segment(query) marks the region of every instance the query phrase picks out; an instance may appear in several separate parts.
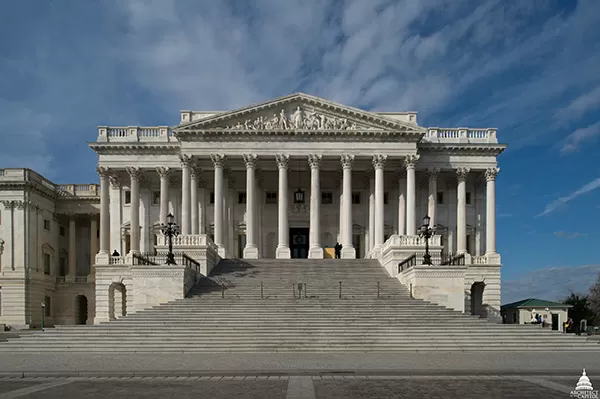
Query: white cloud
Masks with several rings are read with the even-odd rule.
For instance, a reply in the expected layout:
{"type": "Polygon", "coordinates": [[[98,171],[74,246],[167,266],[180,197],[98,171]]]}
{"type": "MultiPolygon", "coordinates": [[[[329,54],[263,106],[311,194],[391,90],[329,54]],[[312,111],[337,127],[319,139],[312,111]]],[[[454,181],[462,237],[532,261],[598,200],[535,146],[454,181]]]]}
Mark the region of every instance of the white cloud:
{"type": "Polygon", "coordinates": [[[567,136],[563,142],[560,151],[561,155],[566,155],[578,151],[582,144],[587,141],[590,141],[600,136],[600,121],[594,124],[584,128],[580,128],[576,130],[567,136]]]}
{"type": "Polygon", "coordinates": [[[554,234],[553,235],[560,238],[565,238],[570,239],[582,237],[587,236],[587,233],[575,232],[556,231],[552,233],[554,234]]]}
{"type": "Polygon", "coordinates": [[[554,211],[560,207],[577,198],[600,187],[600,178],[596,178],[570,194],[559,198],[555,200],[549,204],[545,207],[544,211],[537,215],[536,217],[544,216],[554,211]]]}
{"type": "Polygon", "coordinates": [[[509,303],[528,298],[534,298],[554,301],[566,298],[571,292],[587,294],[589,288],[595,280],[595,276],[600,272],[600,265],[583,265],[585,266],[561,267],[548,267],[534,270],[510,280],[502,280],[502,304],[509,303]]]}
{"type": "Polygon", "coordinates": [[[555,117],[563,121],[567,121],[579,119],[581,117],[591,110],[597,110],[600,106],[600,86],[579,96],[563,109],[556,113],[555,117]]]}

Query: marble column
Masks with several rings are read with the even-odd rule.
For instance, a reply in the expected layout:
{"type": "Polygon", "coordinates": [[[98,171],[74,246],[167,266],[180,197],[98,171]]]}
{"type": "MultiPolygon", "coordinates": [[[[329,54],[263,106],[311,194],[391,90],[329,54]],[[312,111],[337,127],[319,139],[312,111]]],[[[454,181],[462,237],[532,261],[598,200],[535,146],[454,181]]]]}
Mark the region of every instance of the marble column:
{"type": "Polygon", "coordinates": [[[214,243],[218,248],[218,252],[221,257],[225,257],[225,254],[223,242],[223,171],[225,159],[225,155],[221,154],[211,154],[210,156],[214,166],[214,243]]]}
{"type": "Polygon", "coordinates": [[[279,179],[278,186],[278,244],[276,250],[276,259],[291,259],[289,244],[288,204],[288,171],[289,155],[285,154],[276,154],[276,160],[278,167],[278,175],[279,179]]]}
{"type": "Polygon", "coordinates": [[[310,219],[309,240],[310,244],[308,258],[311,259],[323,259],[324,256],[322,247],[320,241],[320,197],[321,193],[320,186],[320,165],[322,156],[318,154],[310,154],[308,157],[308,162],[310,167],[311,173],[310,219]]]}
{"type": "Polygon", "coordinates": [[[369,190],[368,215],[368,245],[367,252],[370,256],[375,244],[375,187],[375,181],[373,173],[369,173],[369,177],[367,179],[367,185],[369,190]]]}
{"type": "Polygon", "coordinates": [[[337,182],[336,187],[338,192],[337,199],[339,207],[338,212],[338,224],[339,224],[338,228],[337,241],[341,244],[343,240],[343,230],[344,230],[343,226],[344,221],[343,214],[344,214],[343,209],[343,188],[342,184],[343,176],[343,172],[338,172],[336,182],[337,182]]]}
{"type": "Polygon", "coordinates": [[[69,232],[68,230],[69,235],[68,246],[69,250],[68,257],[68,276],[76,276],[76,262],[77,258],[76,253],[76,223],[75,216],[71,215],[69,219],[69,232]]]}
{"type": "Polygon", "coordinates": [[[345,154],[341,156],[341,161],[343,169],[343,195],[343,222],[341,258],[346,259],[356,259],[356,252],[353,246],[352,235],[353,228],[352,213],[352,167],[354,160],[354,155],[345,154]]]}
{"type": "Polygon", "coordinates": [[[404,172],[401,168],[398,172],[398,235],[406,235],[406,188],[407,186],[404,180],[404,172]]]}
{"type": "Polygon", "coordinates": [[[496,220],[495,197],[495,181],[500,169],[495,167],[486,169],[485,173],[486,181],[486,255],[492,255],[497,253],[496,248],[496,220]]]}
{"type": "Polygon", "coordinates": [[[229,168],[224,168],[223,173],[222,205],[223,209],[222,217],[223,229],[223,240],[224,252],[226,257],[230,257],[232,248],[231,247],[229,239],[229,191],[231,173],[229,168]]]}
{"type": "Polygon", "coordinates": [[[89,275],[94,275],[95,256],[98,251],[98,222],[96,216],[92,215],[90,218],[90,271],[89,275]]]}
{"type": "Polygon", "coordinates": [[[385,155],[378,154],[373,156],[372,162],[375,170],[375,230],[374,253],[378,254],[384,242],[384,169],[387,156],[385,155]]]}
{"type": "Polygon", "coordinates": [[[169,213],[169,191],[171,171],[173,171],[168,167],[160,166],[156,168],[156,170],[160,177],[160,223],[165,224],[167,223],[167,216],[169,213]]]}
{"type": "Polygon", "coordinates": [[[259,256],[258,247],[256,243],[256,211],[256,173],[257,160],[258,158],[256,154],[244,154],[243,156],[246,168],[246,245],[243,252],[244,259],[258,259],[259,256]]]}
{"type": "Polygon", "coordinates": [[[459,167],[456,171],[458,183],[457,187],[457,254],[466,253],[466,184],[467,176],[469,172],[469,168],[459,167]]]}
{"type": "MultiPolygon", "coordinates": [[[[110,169],[105,167],[98,167],[97,171],[100,177],[100,246],[99,253],[103,259],[102,263],[107,263],[110,252],[110,190],[109,184],[110,169]]],[[[98,259],[95,263],[101,263],[98,259]]]]}
{"type": "Polygon", "coordinates": [[[190,166],[190,190],[191,226],[191,234],[199,234],[198,195],[198,181],[200,177],[201,169],[195,164],[190,166]]]}
{"type": "Polygon", "coordinates": [[[430,218],[430,227],[434,228],[437,224],[436,215],[436,211],[437,203],[436,205],[437,197],[437,176],[439,172],[439,169],[433,168],[427,170],[429,190],[428,201],[428,215],[430,218]]]}
{"type": "Polygon", "coordinates": [[[123,206],[124,200],[123,196],[122,183],[119,176],[113,170],[109,177],[110,187],[109,198],[110,196],[109,215],[109,241],[109,255],[111,255],[113,250],[117,250],[122,255],[127,255],[124,253],[125,249],[123,245],[123,232],[122,228],[124,208],[123,206]]]}
{"type": "Polygon", "coordinates": [[[127,167],[126,169],[130,177],[130,192],[131,198],[130,209],[131,213],[130,222],[130,253],[140,253],[140,216],[139,212],[140,208],[140,180],[142,173],[140,167],[127,167]]]}
{"type": "Polygon", "coordinates": [[[180,222],[181,230],[181,234],[186,235],[190,234],[191,217],[190,188],[190,168],[193,162],[193,158],[187,155],[183,155],[180,157],[182,169],[182,197],[181,204],[182,202],[181,223],[180,222]]]}
{"type": "Polygon", "coordinates": [[[407,235],[416,236],[416,195],[415,172],[415,166],[420,156],[418,155],[410,155],[405,157],[404,162],[406,168],[407,178],[406,208],[407,235]]]}
{"type": "Polygon", "coordinates": [[[199,224],[198,228],[199,234],[205,234],[205,223],[206,201],[206,192],[205,187],[206,183],[202,180],[199,180],[199,191],[198,195],[199,199],[198,206],[198,224],[199,224]]]}

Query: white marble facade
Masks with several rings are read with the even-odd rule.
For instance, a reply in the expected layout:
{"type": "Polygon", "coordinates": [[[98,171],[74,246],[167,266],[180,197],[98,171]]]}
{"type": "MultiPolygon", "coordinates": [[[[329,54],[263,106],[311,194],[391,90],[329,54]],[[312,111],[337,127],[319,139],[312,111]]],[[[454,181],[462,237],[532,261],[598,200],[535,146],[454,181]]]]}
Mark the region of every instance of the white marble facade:
{"type": "Polygon", "coordinates": [[[89,145],[99,156],[100,185],[57,186],[29,170],[0,169],[0,273],[0,324],[37,324],[40,315],[39,302],[51,297],[50,323],[70,323],[108,318],[94,313],[109,306],[103,293],[119,281],[127,297],[132,295],[126,287],[133,279],[118,270],[131,262],[130,254],[155,253],[163,243],[158,227],[171,212],[183,231],[178,241],[183,252],[191,253],[196,242],[215,247],[219,257],[262,258],[322,258],[328,254],[323,249],[342,243],[342,258],[382,258],[382,251],[390,248],[390,237],[415,236],[425,214],[436,227],[443,252],[464,254],[467,265],[464,275],[465,292],[476,282],[486,281],[483,302],[499,309],[500,259],[496,249],[495,198],[496,159],[506,146],[498,143],[495,129],[447,128],[425,128],[418,125],[415,112],[367,112],[304,94],[294,94],[229,112],[181,112],[180,123],[174,127],[99,127],[97,141],[89,145]],[[82,295],[88,300],[88,311],[82,315],[82,295]],[[49,274],[40,270],[44,262],[50,262],[49,274]],[[24,282],[27,274],[33,283],[26,290],[24,282]],[[112,276],[99,284],[100,273],[112,276]]]}

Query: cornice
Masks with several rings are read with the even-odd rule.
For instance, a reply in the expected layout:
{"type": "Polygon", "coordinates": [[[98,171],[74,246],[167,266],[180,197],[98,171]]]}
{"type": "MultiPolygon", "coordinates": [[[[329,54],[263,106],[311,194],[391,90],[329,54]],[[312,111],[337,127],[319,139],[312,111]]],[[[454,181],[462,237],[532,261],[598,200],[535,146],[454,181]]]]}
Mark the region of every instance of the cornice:
{"type": "Polygon", "coordinates": [[[180,150],[180,143],[129,143],[125,142],[103,143],[92,142],[88,144],[92,150],[99,154],[114,155],[137,154],[150,155],[179,154],[180,150]]]}
{"type": "Polygon", "coordinates": [[[386,142],[396,142],[400,141],[409,142],[419,142],[424,133],[408,131],[366,130],[268,130],[222,129],[218,129],[193,129],[175,132],[174,134],[180,139],[188,141],[223,141],[250,142],[254,141],[258,138],[266,142],[283,141],[292,141],[296,142],[309,141],[314,141],[316,137],[321,141],[327,141],[334,142],[338,141],[355,142],[365,142],[369,141],[386,142]]]}
{"type": "Polygon", "coordinates": [[[35,182],[29,181],[8,181],[4,182],[0,182],[0,190],[24,190],[28,188],[38,194],[46,198],[51,200],[55,200],[58,196],[57,192],[41,184],[35,182]]]}
{"type": "Polygon", "coordinates": [[[472,155],[492,155],[497,156],[505,150],[507,146],[506,144],[461,143],[419,143],[418,147],[420,151],[441,152],[449,154],[472,155]]]}

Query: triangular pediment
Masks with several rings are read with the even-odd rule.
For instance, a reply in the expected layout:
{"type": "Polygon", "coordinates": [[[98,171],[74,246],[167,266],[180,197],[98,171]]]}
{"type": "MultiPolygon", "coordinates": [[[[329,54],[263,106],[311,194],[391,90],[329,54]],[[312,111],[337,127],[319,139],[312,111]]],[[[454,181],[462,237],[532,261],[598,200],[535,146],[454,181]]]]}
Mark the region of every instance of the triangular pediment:
{"type": "Polygon", "coordinates": [[[302,93],[297,93],[273,100],[222,113],[203,119],[182,124],[174,128],[175,131],[218,130],[248,131],[252,130],[265,131],[308,130],[339,131],[347,130],[352,131],[395,131],[412,132],[422,134],[426,130],[416,125],[396,120],[370,112],[339,104],[313,96],[302,93]]]}

